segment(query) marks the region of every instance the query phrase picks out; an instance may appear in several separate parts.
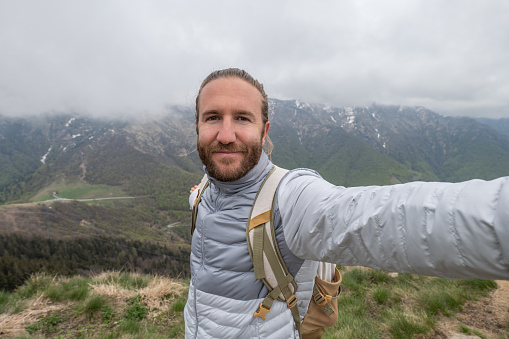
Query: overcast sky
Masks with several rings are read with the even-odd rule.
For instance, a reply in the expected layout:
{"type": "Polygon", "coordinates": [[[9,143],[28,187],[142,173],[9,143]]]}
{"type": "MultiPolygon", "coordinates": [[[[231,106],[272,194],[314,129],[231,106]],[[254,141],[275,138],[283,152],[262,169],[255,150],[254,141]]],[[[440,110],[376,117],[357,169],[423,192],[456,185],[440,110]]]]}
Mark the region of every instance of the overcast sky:
{"type": "Polygon", "coordinates": [[[214,69],[229,67],[244,68],[264,84],[269,97],[324,103],[339,106],[382,104],[424,106],[444,115],[509,117],[509,0],[404,0],[256,1],[135,1],[123,0],[51,1],[0,0],[0,114],[14,116],[53,111],[71,111],[104,116],[158,113],[168,104],[192,105],[201,80],[214,69]]]}

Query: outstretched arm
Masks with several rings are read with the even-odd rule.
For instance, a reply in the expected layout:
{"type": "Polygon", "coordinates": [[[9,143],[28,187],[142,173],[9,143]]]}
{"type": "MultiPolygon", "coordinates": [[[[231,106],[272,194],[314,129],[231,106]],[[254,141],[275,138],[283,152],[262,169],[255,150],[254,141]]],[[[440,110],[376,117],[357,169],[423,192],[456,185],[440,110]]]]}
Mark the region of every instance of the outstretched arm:
{"type": "Polygon", "coordinates": [[[346,265],[360,265],[390,271],[455,278],[509,279],[509,177],[488,181],[476,180],[460,183],[432,183],[414,182],[400,185],[345,188],[332,185],[313,172],[306,170],[297,170],[289,173],[280,184],[277,195],[286,240],[291,251],[300,258],[326,261],[346,265]]]}

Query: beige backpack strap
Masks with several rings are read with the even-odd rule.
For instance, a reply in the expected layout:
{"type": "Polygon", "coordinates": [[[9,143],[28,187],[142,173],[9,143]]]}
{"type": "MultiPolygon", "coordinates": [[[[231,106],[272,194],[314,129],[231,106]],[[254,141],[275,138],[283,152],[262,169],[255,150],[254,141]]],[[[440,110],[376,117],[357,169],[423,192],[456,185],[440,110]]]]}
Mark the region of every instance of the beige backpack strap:
{"type": "Polygon", "coordinates": [[[198,188],[198,193],[196,197],[193,205],[192,218],[191,231],[190,229],[191,236],[192,236],[196,227],[196,221],[198,209],[198,206],[201,200],[201,198],[205,190],[208,186],[209,185],[209,181],[207,175],[205,174],[202,179],[198,188]]]}
{"type": "Polygon", "coordinates": [[[258,244],[263,244],[265,238],[269,241],[267,245],[273,248],[277,259],[279,259],[281,268],[287,275],[288,273],[276,242],[274,229],[272,224],[273,214],[273,205],[276,191],[280,181],[288,171],[284,169],[275,166],[265,179],[258,192],[253,205],[249,219],[246,234],[249,252],[254,265],[256,279],[266,279],[268,284],[272,287],[278,285],[272,270],[267,266],[268,262],[266,256],[263,256],[263,261],[261,254],[263,250],[263,246],[258,246],[258,244]],[[257,229],[257,226],[265,225],[266,236],[260,231],[262,228],[257,229]],[[269,269],[264,269],[266,267],[269,269]]]}
{"type": "Polygon", "coordinates": [[[246,233],[249,252],[253,263],[255,276],[256,279],[261,279],[269,290],[269,292],[260,305],[259,309],[254,314],[255,317],[260,317],[265,320],[266,315],[270,310],[274,300],[285,301],[291,310],[294,321],[300,334],[301,321],[297,305],[297,299],[295,295],[296,285],[293,277],[289,272],[281,256],[276,240],[273,222],[274,214],[274,206],[275,196],[279,183],[283,177],[288,171],[284,169],[275,166],[266,178],[261,187],[255,199],[248,223],[246,233]]]}

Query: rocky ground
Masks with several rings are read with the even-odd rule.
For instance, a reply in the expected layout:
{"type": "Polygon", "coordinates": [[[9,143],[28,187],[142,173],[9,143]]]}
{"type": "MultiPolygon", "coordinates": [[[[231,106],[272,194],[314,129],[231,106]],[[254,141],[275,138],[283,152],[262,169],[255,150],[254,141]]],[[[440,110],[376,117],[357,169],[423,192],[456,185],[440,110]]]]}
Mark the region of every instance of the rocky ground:
{"type": "Polygon", "coordinates": [[[457,314],[455,318],[445,318],[439,325],[440,334],[434,337],[438,338],[458,339],[463,338],[478,338],[479,336],[472,334],[460,334],[459,331],[461,324],[474,331],[481,333],[486,338],[509,338],[509,281],[497,281],[499,288],[488,296],[475,301],[468,302],[463,308],[463,312],[457,314]]]}

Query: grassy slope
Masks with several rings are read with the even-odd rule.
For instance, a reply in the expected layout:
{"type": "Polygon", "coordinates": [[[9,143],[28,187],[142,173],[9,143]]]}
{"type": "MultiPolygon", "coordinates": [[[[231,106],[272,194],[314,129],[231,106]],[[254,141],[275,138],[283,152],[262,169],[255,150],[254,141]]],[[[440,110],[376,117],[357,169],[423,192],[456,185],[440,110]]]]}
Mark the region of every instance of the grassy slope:
{"type": "Polygon", "coordinates": [[[0,211],[0,220],[4,221],[0,226],[0,233],[10,234],[15,233],[60,239],[84,236],[114,236],[141,241],[146,240],[163,244],[168,243],[170,230],[166,226],[175,222],[181,218],[186,219],[190,217],[190,212],[179,212],[179,216],[173,216],[173,214],[159,211],[146,204],[136,203],[131,200],[123,200],[119,201],[112,201],[105,204],[90,204],[76,201],[62,202],[54,202],[49,204],[1,206],[0,211]]]}
{"type": "MultiPolygon", "coordinates": [[[[326,330],[323,338],[434,338],[441,334],[439,326],[442,318],[454,318],[457,312],[461,312],[466,302],[486,296],[497,286],[494,281],[473,279],[463,280],[451,280],[405,274],[390,274],[383,271],[355,267],[343,270],[342,293],[338,299],[339,319],[334,326],[326,330]]],[[[509,335],[509,322],[499,328],[500,337],[505,337],[509,335]]],[[[478,317],[491,317],[479,313],[478,317]]]]}
{"type": "Polygon", "coordinates": [[[413,180],[422,180],[422,174],[411,170],[398,162],[376,151],[359,138],[351,135],[339,128],[331,129],[318,129],[309,133],[308,137],[300,142],[299,137],[294,130],[275,124],[271,125],[273,142],[276,146],[272,155],[272,159],[276,165],[289,169],[303,167],[311,168],[317,170],[323,178],[335,184],[345,186],[381,185],[412,181],[413,180]]]}
{"type": "Polygon", "coordinates": [[[183,329],[182,312],[187,294],[187,283],[162,277],[147,276],[146,275],[118,273],[104,273],[90,277],[57,278],[44,275],[33,276],[25,285],[12,294],[0,292],[0,324],[2,324],[2,333],[14,337],[36,337],[85,338],[89,337],[112,338],[138,337],[151,338],[183,337],[183,329]]]}
{"type": "Polygon", "coordinates": [[[87,183],[82,180],[76,178],[71,180],[61,179],[50,184],[42,189],[29,199],[30,202],[37,202],[50,200],[54,200],[53,192],[58,192],[57,196],[61,198],[72,199],[95,199],[100,198],[123,197],[127,195],[120,186],[96,185],[92,185],[87,183]]]}
{"type": "MultiPolygon", "coordinates": [[[[58,278],[42,275],[34,276],[22,287],[13,293],[0,292],[0,319],[4,333],[22,338],[27,335],[66,338],[82,337],[91,338],[184,338],[183,310],[186,300],[189,281],[177,281],[158,277],[117,272],[88,277],[58,278]]],[[[339,299],[339,320],[334,327],[327,329],[323,338],[433,338],[441,334],[437,326],[443,317],[454,318],[468,300],[478,299],[489,294],[497,285],[492,281],[470,280],[456,281],[403,274],[393,276],[381,271],[361,268],[342,268],[343,279],[341,295],[339,299]]],[[[509,324],[504,324],[496,330],[500,338],[507,338],[509,334],[509,324]]],[[[457,331],[467,331],[486,337],[482,330],[463,327],[457,331]]]]}

